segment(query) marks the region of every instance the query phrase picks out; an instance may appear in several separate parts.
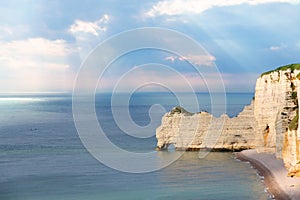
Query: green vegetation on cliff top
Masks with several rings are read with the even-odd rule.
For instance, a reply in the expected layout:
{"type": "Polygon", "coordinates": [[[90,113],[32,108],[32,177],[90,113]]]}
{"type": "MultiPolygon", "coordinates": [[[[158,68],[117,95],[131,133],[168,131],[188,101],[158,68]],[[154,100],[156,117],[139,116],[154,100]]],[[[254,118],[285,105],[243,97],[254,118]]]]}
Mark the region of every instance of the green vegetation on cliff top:
{"type": "Polygon", "coordinates": [[[179,113],[180,115],[180,113],[188,115],[192,115],[194,114],[187,111],[183,108],[179,106],[177,106],[173,108],[170,112],[170,114],[172,114],[179,113]]]}
{"type": "Polygon", "coordinates": [[[283,71],[290,69],[292,71],[296,70],[300,70],[300,64],[291,64],[289,65],[283,66],[275,69],[275,70],[268,71],[261,74],[261,76],[269,74],[273,72],[280,71],[280,70],[283,71]]]}

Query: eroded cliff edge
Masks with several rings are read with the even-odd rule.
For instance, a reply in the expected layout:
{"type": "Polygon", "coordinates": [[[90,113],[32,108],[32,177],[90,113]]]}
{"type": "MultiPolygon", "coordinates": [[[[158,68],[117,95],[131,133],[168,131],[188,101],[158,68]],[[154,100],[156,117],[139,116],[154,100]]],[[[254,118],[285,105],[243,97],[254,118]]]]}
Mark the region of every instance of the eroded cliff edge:
{"type": "Polygon", "coordinates": [[[294,64],[278,68],[272,71],[264,73],[257,79],[254,99],[250,105],[246,106],[242,112],[236,117],[230,118],[226,115],[217,118],[206,112],[201,112],[193,114],[186,111],[180,107],[176,107],[172,110],[163,116],[161,125],[156,129],[156,136],[158,141],[157,148],[159,150],[167,148],[170,144],[174,145],[176,149],[183,150],[197,150],[201,149],[226,150],[237,151],[245,149],[262,148],[275,148],[277,158],[283,159],[290,176],[300,176],[300,142],[299,113],[300,77],[300,64],[294,64]]]}

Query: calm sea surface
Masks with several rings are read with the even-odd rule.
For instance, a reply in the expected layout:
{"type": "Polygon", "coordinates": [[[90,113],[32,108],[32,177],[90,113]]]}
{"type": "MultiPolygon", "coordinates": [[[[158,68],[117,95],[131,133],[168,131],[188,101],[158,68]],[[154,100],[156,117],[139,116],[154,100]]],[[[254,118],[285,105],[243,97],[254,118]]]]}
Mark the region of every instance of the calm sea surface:
{"type": "MultiPolygon", "coordinates": [[[[13,200],[18,199],[27,200],[62,199],[67,200],[72,199],[76,200],[103,199],[107,200],[114,199],[138,199],[161,200],[168,199],[172,200],[195,199],[213,200],[236,199],[263,200],[268,199],[268,195],[264,192],[264,185],[249,164],[240,162],[234,159],[232,153],[211,153],[203,159],[199,159],[197,152],[187,152],[179,159],[167,167],[158,171],[148,173],[134,174],[120,172],[105,166],[91,156],[81,143],[74,124],[72,114],[72,96],[67,94],[39,94],[7,95],[1,94],[0,99],[0,200],[13,200]]],[[[111,109],[110,94],[97,94],[96,99],[96,108],[98,119],[108,138],[119,147],[132,152],[149,152],[154,150],[156,145],[155,128],[148,130],[154,136],[144,139],[131,137],[125,134],[118,127],[114,121],[111,109]]],[[[139,125],[144,126],[148,124],[150,120],[148,112],[151,105],[160,104],[168,111],[179,103],[172,93],[137,93],[132,96],[128,106],[121,101],[113,105],[115,109],[129,109],[133,121],[139,125]]],[[[231,117],[237,115],[242,109],[244,105],[249,104],[254,94],[242,94],[232,93],[227,95],[227,112],[231,117]]],[[[211,111],[210,95],[202,93],[197,94],[201,110],[211,111]]],[[[173,152],[164,151],[155,153],[161,159],[167,159],[173,152]]],[[[156,122],[158,127],[163,113],[157,113],[156,122]]],[[[191,107],[190,111],[196,112],[191,107]]],[[[185,94],[188,100],[189,95],[185,94]]]]}

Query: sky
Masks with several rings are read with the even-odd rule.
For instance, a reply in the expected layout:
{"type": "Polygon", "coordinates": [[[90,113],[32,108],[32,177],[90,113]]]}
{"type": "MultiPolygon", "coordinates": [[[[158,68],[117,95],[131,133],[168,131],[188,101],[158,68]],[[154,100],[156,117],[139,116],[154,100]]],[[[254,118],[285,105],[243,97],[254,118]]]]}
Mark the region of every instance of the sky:
{"type": "MultiPolygon", "coordinates": [[[[285,65],[300,62],[300,0],[162,0],[141,1],[137,0],[126,1],[116,0],[88,0],[84,1],[68,0],[12,0],[0,2],[0,93],[21,92],[69,92],[73,90],[74,83],[83,63],[96,47],[116,35],[129,30],[147,27],[158,27],[164,29],[173,30],[186,35],[200,44],[207,51],[207,55],[177,55],[160,50],[143,49],[126,54],[115,60],[101,77],[98,88],[99,93],[112,90],[117,82],[130,70],[135,71],[122,84],[122,92],[140,84],[140,80],[153,80],[157,82],[164,81],[174,90],[183,91],[185,87],[178,81],[178,77],[162,66],[168,66],[184,76],[196,91],[206,91],[206,84],[214,84],[215,78],[213,72],[205,80],[194,71],[190,64],[208,68],[214,66],[220,72],[226,91],[231,92],[254,92],[256,78],[263,72],[285,65]],[[152,68],[146,65],[150,63],[160,63],[152,68]],[[193,61],[187,64],[186,59],[193,61]]],[[[110,48],[121,48],[127,43],[136,41],[124,41],[110,48]]],[[[159,91],[159,85],[145,87],[145,90],[159,91]]]]}

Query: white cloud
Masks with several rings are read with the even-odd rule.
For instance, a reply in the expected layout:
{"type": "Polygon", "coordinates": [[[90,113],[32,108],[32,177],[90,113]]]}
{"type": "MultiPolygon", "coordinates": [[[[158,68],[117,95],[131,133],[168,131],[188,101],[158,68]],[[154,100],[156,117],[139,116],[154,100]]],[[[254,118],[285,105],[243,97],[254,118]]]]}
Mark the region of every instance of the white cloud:
{"type": "Polygon", "coordinates": [[[199,66],[213,66],[216,59],[214,56],[210,55],[193,55],[189,54],[191,55],[179,56],[169,56],[164,59],[173,62],[177,61],[175,60],[184,61],[189,61],[193,64],[199,66]]]}
{"type": "Polygon", "coordinates": [[[101,32],[105,32],[107,29],[107,27],[105,25],[109,22],[110,18],[109,15],[105,14],[101,17],[101,18],[93,22],[78,20],[77,20],[70,26],[69,30],[73,35],[80,33],[91,34],[98,37],[101,32]]]}
{"type": "Polygon", "coordinates": [[[59,68],[60,66],[64,68],[66,67],[65,59],[67,55],[71,54],[72,52],[71,48],[69,48],[67,43],[63,40],[50,40],[43,38],[31,38],[26,40],[21,40],[6,42],[0,42],[0,62],[2,66],[13,68],[21,68],[25,67],[34,68],[34,67],[59,68]]]}
{"type": "Polygon", "coordinates": [[[107,30],[107,26],[108,24],[111,20],[111,16],[104,14],[102,17],[95,21],[89,21],[75,20],[74,24],[72,24],[69,28],[69,33],[71,33],[76,40],[76,44],[79,50],[80,56],[82,60],[84,60],[91,50],[95,48],[96,45],[100,42],[103,37],[104,34],[107,30]]]}
{"type": "Polygon", "coordinates": [[[212,0],[163,0],[154,5],[150,10],[145,13],[145,15],[149,17],[153,17],[161,15],[166,15],[173,16],[171,15],[190,14],[199,14],[214,7],[234,6],[236,5],[245,4],[254,5],[270,3],[284,3],[299,4],[300,2],[299,0],[212,0]]]}
{"type": "Polygon", "coordinates": [[[165,58],[165,60],[173,62],[178,59],[178,56],[169,56],[165,58]]]}
{"type": "Polygon", "coordinates": [[[277,51],[281,49],[281,47],[277,46],[271,46],[269,49],[272,51],[277,51]]]}
{"type": "Polygon", "coordinates": [[[0,71],[1,75],[0,86],[0,91],[3,92],[18,91],[16,92],[25,91],[35,92],[33,91],[58,90],[62,90],[66,89],[64,86],[69,78],[65,78],[71,74],[69,67],[70,56],[75,52],[65,40],[50,40],[43,38],[32,38],[25,40],[18,40],[6,42],[0,41],[0,71]]]}
{"type": "Polygon", "coordinates": [[[288,45],[282,44],[277,46],[272,46],[268,48],[272,51],[277,51],[281,50],[288,47],[286,46],[288,45]]]}

